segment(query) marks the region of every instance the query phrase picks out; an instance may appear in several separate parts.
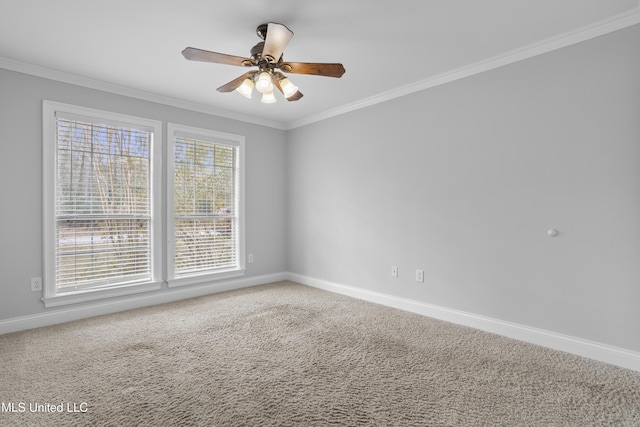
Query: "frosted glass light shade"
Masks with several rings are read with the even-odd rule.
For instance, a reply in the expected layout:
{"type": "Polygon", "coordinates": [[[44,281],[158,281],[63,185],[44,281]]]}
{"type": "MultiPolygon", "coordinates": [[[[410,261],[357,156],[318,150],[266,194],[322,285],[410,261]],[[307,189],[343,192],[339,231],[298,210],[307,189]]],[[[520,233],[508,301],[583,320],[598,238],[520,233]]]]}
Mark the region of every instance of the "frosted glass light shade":
{"type": "Polygon", "coordinates": [[[249,99],[251,99],[252,93],[254,86],[254,82],[249,79],[245,79],[241,85],[235,90],[239,93],[245,97],[249,99]]]}
{"type": "Polygon", "coordinates": [[[255,86],[258,91],[264,94],[264,93],[273,92],[273,85],[270,73],[265,72],[261,72],[258,77],[255,86]]]}
{"type": "Polygon", "coordinates": [[[298,91],[298,87],[293,84],[288,78],[283,78],[280,82],[285,98],[289,98],[294,95],[298,91]]]}
{"type": "Polygon", "coordinates": [[[277,102],[276,101],[276,100],[273,90],[271,92],[267,92],[263,93],[263,95],[261,101],[263,103],[269,104],[277,102]]]}

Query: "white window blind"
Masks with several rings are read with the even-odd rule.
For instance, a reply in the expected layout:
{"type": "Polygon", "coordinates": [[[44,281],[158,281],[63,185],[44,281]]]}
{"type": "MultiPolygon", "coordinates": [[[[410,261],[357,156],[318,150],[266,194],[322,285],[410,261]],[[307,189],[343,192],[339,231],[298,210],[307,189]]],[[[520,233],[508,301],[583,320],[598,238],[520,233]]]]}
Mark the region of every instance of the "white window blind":
{"type": "Polygon", "coordinates": [[[58,293],[82,288],[151,280],[151,230],[150,153],[151,135],[149,131],[93,123],[87,120],[56,117],[56,193],[55,197],[56,233],[56,284],[58,293]]]}
{"type": "Polygon", "coordinates": [[[175,132],[173,143],[173,267],[173,278],[210,273],[239,268],[239,222],[238,145],[222,140],[218,141],[187,134],[175,132]]]}
{"type": "Polygon", "coordinates": [[[205,129],[199,129],[167,123],[166,181],[163,182],[162,122],[154,120],[48,101],[43,101],[43,300],[45,308],[162,289],[165,280],[170,286],[188,285],[244,275],[244,137],[205,129]],[[161,217],[162,201],[166,196],[167,218],[161,217]]]}

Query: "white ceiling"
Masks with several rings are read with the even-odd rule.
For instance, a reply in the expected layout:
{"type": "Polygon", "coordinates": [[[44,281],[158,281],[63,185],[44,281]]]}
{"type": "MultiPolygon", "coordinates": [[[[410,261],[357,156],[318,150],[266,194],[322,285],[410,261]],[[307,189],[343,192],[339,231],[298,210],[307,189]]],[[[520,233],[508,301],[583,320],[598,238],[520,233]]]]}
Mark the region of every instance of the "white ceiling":
{"type": "Polygon", "coordinates": [[[210,0],[0,0],[0,67],[109,90],[285,129],[522,59],[640,22],[639,0],[327,0],[317,1],[295,0],[233,0],[225,2],[210,0]],[[257,25],[267,22],[283,23],[296,34],[283,53],[286,60],[302,62],[342,62],[347,71],[341,79],[302,75],[289,75],[305,95],[299,102],[287,102],[277,93],[278,103],[269,105],[261,104],[258,97],[248,100],[236,93],[219,93],[214,89],[248,71],[240,67],[188,61],[180,53],[187,46],[240,56],[250,56],[249,49],[260,41],[255,32],[257,25]]]}

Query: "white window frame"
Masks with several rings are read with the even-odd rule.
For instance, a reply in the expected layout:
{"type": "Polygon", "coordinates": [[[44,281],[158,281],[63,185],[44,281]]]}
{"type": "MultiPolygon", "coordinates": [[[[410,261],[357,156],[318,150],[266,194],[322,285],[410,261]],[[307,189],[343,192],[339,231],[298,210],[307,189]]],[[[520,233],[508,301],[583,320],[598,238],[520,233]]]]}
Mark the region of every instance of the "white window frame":
{"type": "Polygon", "coordinates": [[[162,234],[163,230],[161,222],[162,192],[162,122],[154,120],[44,100],[43,105],[43,299],[45,307],[51,307],[162,289],[162,234]],[[150,236],[151,240],[151,281],[117,284],[105,288],[81,290],[59,294],[56,289],[56,239],[55,206],[57,172],[56,165],[57,148],[56,115],[62,116],[84,118],[92,122],[97,123],[143,129],[151,132],[150,162],[151,214],[150,236]]]}
{"type": "Polygon", "coordinates": [[[209,282],[215,280],[226,279],[245,275],[245,214],[244,205],[245,183],[244,175],[245,137],[238,135],[171,123],[167,123],[167,153],[166,157],[167,185],[166,197],[167,205],[166,238],[167,244],[167,263],[168,287],[175,287],[209,282]],[[174,259],[175,253],[174,230],[175,223],[174,218],[174,152],[175,140],[176,136],[192,138],[217,144],[231,146],[237,149],[235,158],[236,180],[236,186],[235,190],[236,196],[237,225],[236,229],[237,257],[234,267],[211,272],[176,277],[174,259]]]}

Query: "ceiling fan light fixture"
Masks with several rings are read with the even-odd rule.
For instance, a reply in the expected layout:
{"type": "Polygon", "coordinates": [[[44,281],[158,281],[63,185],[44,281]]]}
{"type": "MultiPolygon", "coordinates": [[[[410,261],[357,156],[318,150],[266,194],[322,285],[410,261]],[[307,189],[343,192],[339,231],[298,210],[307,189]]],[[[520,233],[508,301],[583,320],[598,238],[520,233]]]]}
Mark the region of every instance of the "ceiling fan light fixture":
{"type": "Polygon", "coordinates": [[[243,83],[235,90],[239,93],[245,97],[249,99],[251,99],[254,86],[254,82],[248,78],[243,81],[243,83]]]}
{"type": "Polygon", "coordinates": [[[191,47],[187,47],[181,52],[184,58],[191,61],[198,61],[247,67],[255,67],[259,69],[247,72],[216,89],[219,93],[226,93],[236,91],[250,100],[254,88],[262,94],[262,103],[275,103],[274,88],[283,94],[287,101],[292,102],[299,100],[304,96],[295,85],[287,79],[283,73],[304,74],[340,78],[345,72],[344,66],[340,63],[319,63],[283,62],[283,51],[293,36],[293,32],[284,25],[272,22],[258,26],[256,33],[262,40],[251,49],[251,57],[249,58],[209,51],[191,47]]]}
{"type": "Polygon", "coordinates": [[[276,102],[276,99],[273,90],[269,92],[264,92],[262,97],[261,102],[267,104],[271,104],[276,102]]]}
{"type": "Polygon", "coordinates": [[[299,88],[295,85],[287,78],[286,77],[281,80],[280,79],[280,84],[285,98],[289,98],[296,94],[298,92],[299,88]]]}
{"type": "Polygon", "coordinates": [[[258,91],[264,94],[266,93],[273,92],[273,85],[271,76],[268,72],[262,71],[258,76],[255,86],[258,91]]]}

